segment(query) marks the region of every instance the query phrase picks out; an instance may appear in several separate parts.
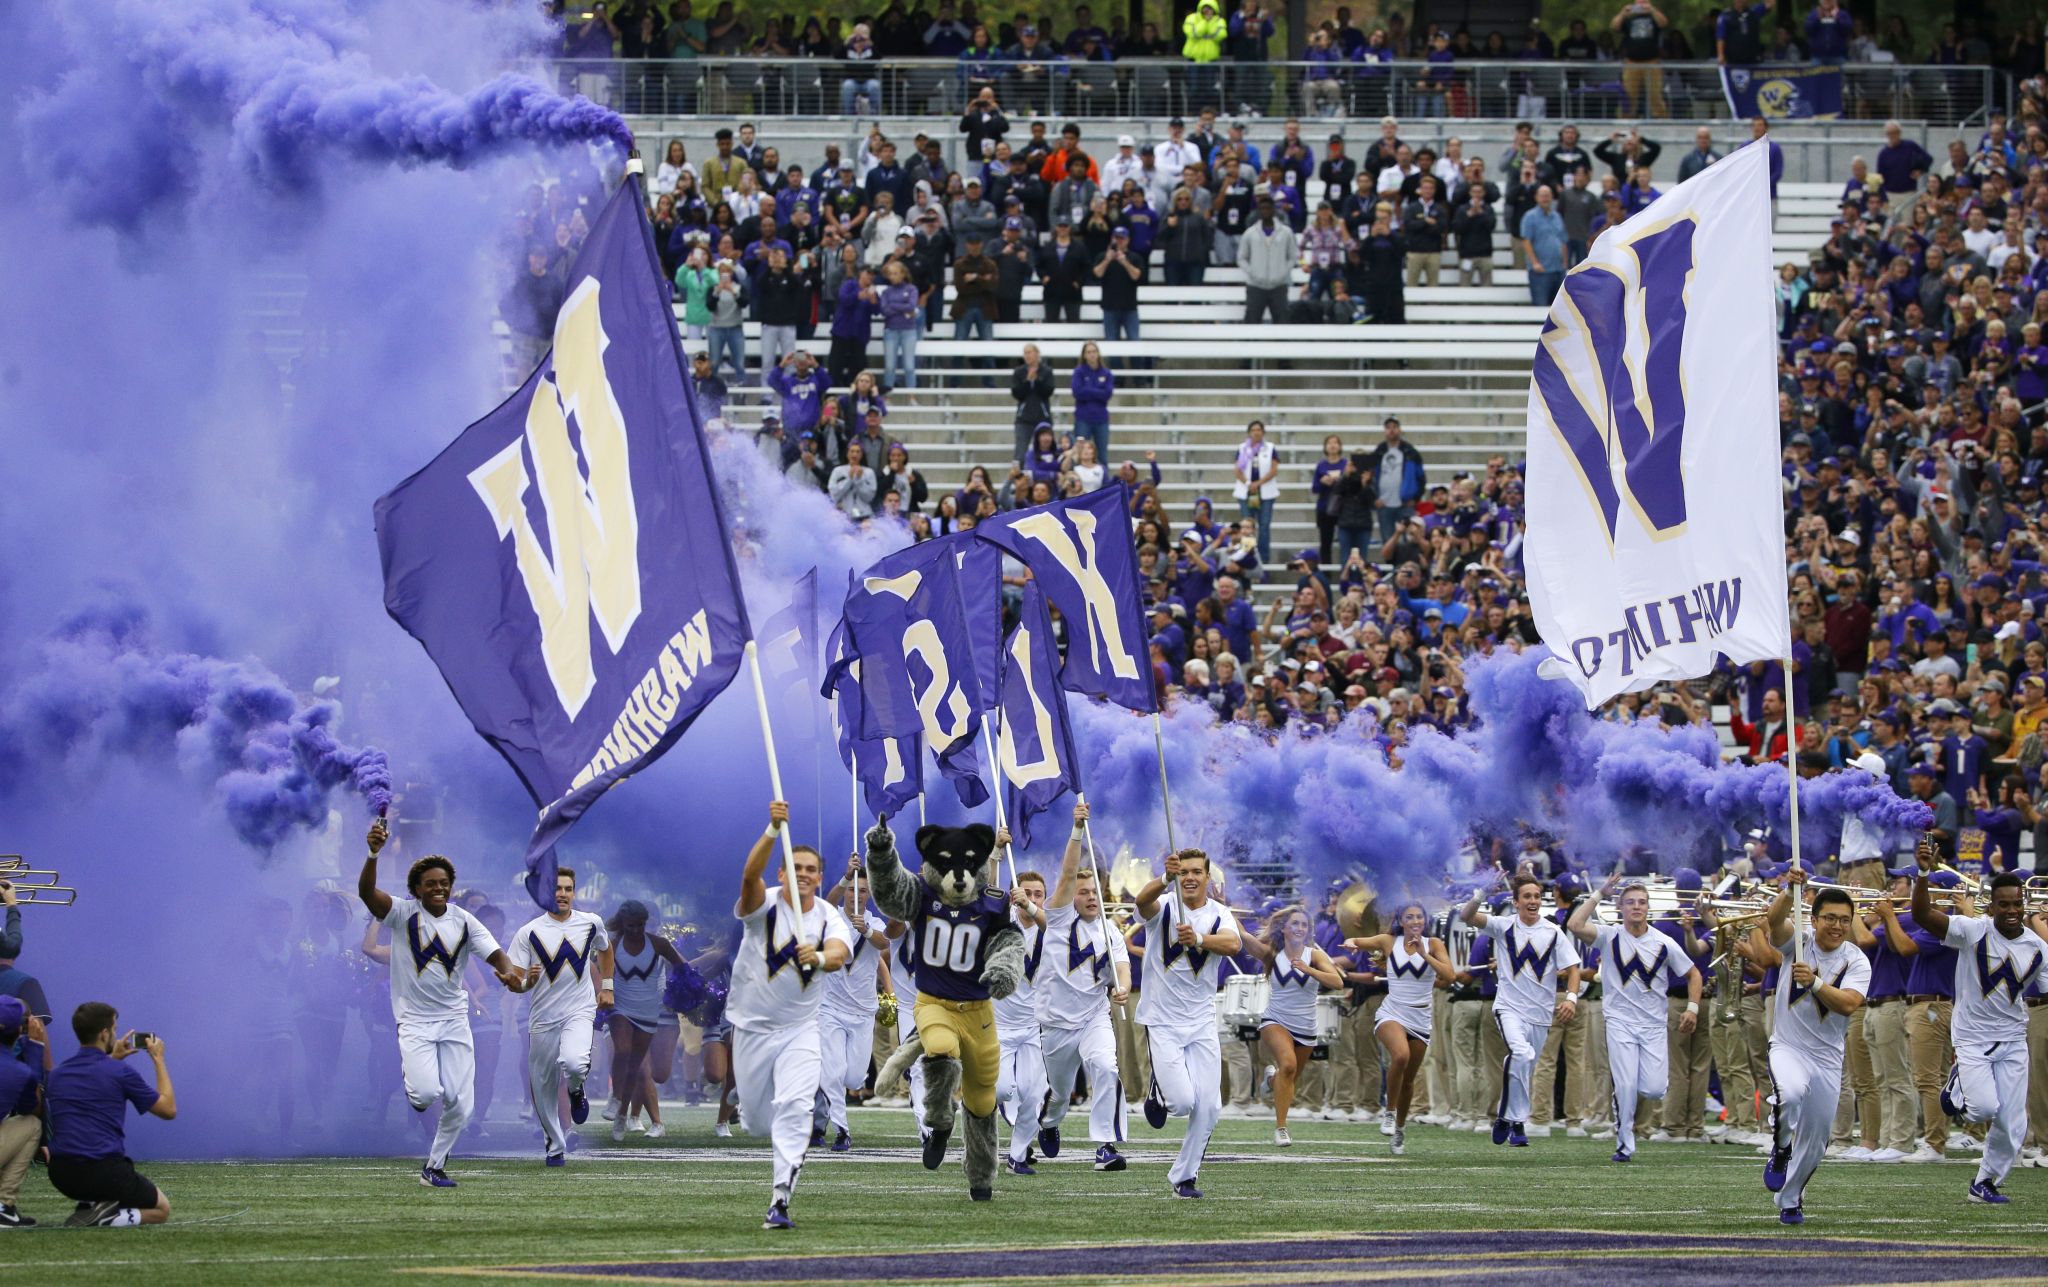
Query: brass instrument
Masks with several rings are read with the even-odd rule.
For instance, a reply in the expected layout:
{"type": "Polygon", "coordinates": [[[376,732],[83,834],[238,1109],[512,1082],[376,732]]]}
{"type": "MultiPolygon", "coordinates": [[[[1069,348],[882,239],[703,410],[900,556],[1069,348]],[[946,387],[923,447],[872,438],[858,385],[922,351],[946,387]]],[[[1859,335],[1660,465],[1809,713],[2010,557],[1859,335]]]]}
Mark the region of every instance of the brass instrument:
{"type": "Polygon", "coordinates": [[[892,992],[878,993],[877,1010],[877,1020],[882,1026],[894,1028],[897,1022],[899,1003],[898,997],[892,992]]]}
{"type": "Polygon", "coordinates": [[[1369,882],[1361,879],[1348,886],[1336,899],[1333,909],[1333,914],[1340,932],[1347,938],[1366,937],[1378,931],[1373,913],[1376,891],[1369,882]]]}
{"type": "Polygon", "coordinates": [[[31,869],[22,854],[0,854],[0,885],[11,886],[20,905],[72,907],[78,896],[77,889],[59,884],[62,876],[55,870],[31,869]]]}

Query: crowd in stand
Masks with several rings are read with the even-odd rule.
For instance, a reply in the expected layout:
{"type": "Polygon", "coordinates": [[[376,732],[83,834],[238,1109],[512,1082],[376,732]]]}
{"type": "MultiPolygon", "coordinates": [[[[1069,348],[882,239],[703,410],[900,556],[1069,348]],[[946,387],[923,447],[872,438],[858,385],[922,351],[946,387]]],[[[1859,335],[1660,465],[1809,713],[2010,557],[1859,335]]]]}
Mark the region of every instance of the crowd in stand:
{"type": "MultiPolygon", "coordinates": [[[[1711,9],[1690,29],[1646,0],[1625,0],[1605,22],[1569,21],[1555,35],[1539,17],[1522,30],[1474,32],[1467,24],[1411,23],[1397,10],[1379,24],[1361,28],[1345,6],[1306,32],[1296,66],[1280,72],[1269,65],[1288,56],[1289,42],[1279,37],[1285,9],[1262,0],[1201,0],[1174,31],[1111,12],[1107,29],[1081,4],[1063,31],[1054,14],[984,18],[972,0],[906,7],[894,0],[877,14],[762,17],[756,27],[727,0],[699,12],[690,0],[571,7],[556,0],[563,58],[586,62],[617,59],[684,64],[707,58],[769,60],[758,74],[721,69],[706,76],[630,73],[621,91],[627,111],[665,113],[703,110],[859,114],[955,107],[983,85],[995,85],[1019,108],[1086,116],[1132,104],[1151,114],[1213,106],[1245,115],[1272,111],[1275,99],[1304,115],[1376,114],[1404,109],[1417,116],[1472,116],[1492,102],[1561,101],[1568,90],[1587,87],[1574,73],[1536,70],[1483,78],[1458,69],[1459,63],[1622,63],[1622,93],[1602,95],[1618,116],[1666,116],[1661,61],[1714,61],[1730,67],[1777,63],[1990,65],[2023,80],[2043,70],[2042,22],[2036,17],[1990,28],[1968,19],[1916,37],[1897,13],[1875,28],[1828,0],[1786,20],[1762,2],[1711,9]],[[955,70],[898,64],[903,59],[950,59],[955,70]],[[1413,78],[1396,79],[1395,63],[1423,64],[1413,78]],[[1132,60],[1159,62],[1119,69],[1132,60]]],[[[602,72],[583,87],[596,98],[614,91],[602,72]]]]}

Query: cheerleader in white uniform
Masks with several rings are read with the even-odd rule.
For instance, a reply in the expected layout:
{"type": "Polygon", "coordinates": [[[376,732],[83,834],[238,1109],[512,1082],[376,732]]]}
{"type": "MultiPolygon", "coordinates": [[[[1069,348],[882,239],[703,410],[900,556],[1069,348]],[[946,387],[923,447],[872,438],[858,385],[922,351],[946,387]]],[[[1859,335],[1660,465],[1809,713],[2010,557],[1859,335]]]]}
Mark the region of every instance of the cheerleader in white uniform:
{"type": "Polygon", "coordinates": [[[1426,1056],[1432,1029],[1436,988],[1455,982],[1455,971],[1442,940],[1426,935],[1426,915],[1419,904],[1408,904],[1398,912],[1400,935],[1384,934],[1346,940],[1347,947],[1385,962],[1380,971],[1389,989],[1378,1013],[1375,1035],[1387,1053],[1387,1094],[1396,1119],[1390,1151],[1397,1156],[1404,1152],[1405,1128],[1414,1082],[1426,1056]]]}
{"type": "Polygon", "coordinates": [[[608,1021],[613,1052],[612,1097],[603,1116],[612,1119],[611,1139],[622,1141],[632,1120],[644,1109],[648,1138],[659,1138],[665,1133],[660,1118],[659,1085],[666,1082],[673,1063],[677,1032],[673,1014],[661,1004],[667,976],[663,963],[682,969],[685,961],[665,936],[647,933],[648,908],[636,899],[623,902],[608,924],[614,947],[615,1004],[608,1021]]]}
{"type": "Polygon", "coordinates": [[[1300,907],[1282,909],[1269,920],[1265,935],[1244,935],[1244,948],[1266,964],[1269,984],[1267,1005],[1260,1023],[1259,1041],[1270,1062],[1276,1125],[1273,1139],[1282,1148],[1291,1145],[1287,1124],[1297,1079],[1310,1061],[1317,1041],[1316,1002],[1322,990],[1342,988],[1344,978],[1330,958],[1312,943],[1312,922],[1300,907]]]}

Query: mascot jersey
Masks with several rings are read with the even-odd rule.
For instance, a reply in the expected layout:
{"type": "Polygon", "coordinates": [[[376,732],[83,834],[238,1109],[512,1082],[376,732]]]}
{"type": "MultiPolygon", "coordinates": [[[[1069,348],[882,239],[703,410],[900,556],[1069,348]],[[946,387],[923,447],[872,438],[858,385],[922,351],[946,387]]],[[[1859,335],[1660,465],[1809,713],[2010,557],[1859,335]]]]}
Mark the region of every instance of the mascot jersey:
{"type": "Polygon", "coordinates": [[[1006,893],[991,888],[965,907],[948,907],[920,876],[921,903],[910,927],[917,990],[922,994],[948,1001],[980,1001],[990,999],[989,986],[981,980],[989,941],[1011,921],[1006,893]]]}

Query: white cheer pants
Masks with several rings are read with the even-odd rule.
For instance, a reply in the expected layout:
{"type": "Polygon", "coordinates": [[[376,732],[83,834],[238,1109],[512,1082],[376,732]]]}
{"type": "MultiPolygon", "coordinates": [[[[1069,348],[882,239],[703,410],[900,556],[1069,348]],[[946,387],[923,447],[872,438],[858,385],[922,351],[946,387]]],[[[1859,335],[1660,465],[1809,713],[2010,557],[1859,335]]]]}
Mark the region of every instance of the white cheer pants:
{"type": "Polygon", "coordinates": [[[819,1014],[821,1052],[820,1095],[823,1101],[821,1111],[814,1114],[814,1123],[821,1126],[827,1123],[840,1130],[848,1130],[847,1092],[865,1085],[873,1053],[874,1015],[853,1016],[822,1007],[819,1014]]]}
{"type": "Polygon", "coordinates": [[[998,1112],[1012,1128],[1008,1155],[1013,1161],[1022,1162],[1036,1137],[1047,1092],[1047,1072],[1038,1030],[1033,1029],[1028,1036],[1020,1034],[1013,1039],[999,1036],[1000,1058],[996,1091],[998,1112]]]}
{"type": "Polygon", "coordinates": [[[1087,1027],[1076,1029],[1045,1029],[1041,1038],[1048,1088],[1046,1106],[1040,1117],[1040,1129],[1057,1127],[1067,1114],[1079,1071],[1085,1068],[1089,1091],[1090,1140],[1098,1144],[1124,1142],[1128,1106],[1117,1068],[1115,1034],[1105,1013],[1087,1027]]]}
{"type": "Polygon", "coordinates": [[[815,1022],[793,1028],[764,1030],[734,1029],[731,1049],[742,1124],[747,1133],[773,1139],[773,1194],[775,1202],[788,1202],[796,1184],[808,1145],[813,1101],[819,1089],[821,1066],[819,1027],[815,1022]]]}
{"type": "Polygon", "coordinates": [[[1166,1106],[1170,1116],[1188,1118],[1187,1134],[1169,1176],[1171,1184],[1195,1180],[1221,1108],[1221,1055],[1217,1030],[1212,1020],[1195,1029],[1177,1030],[1156,1026],[1148,1028],[1152,1065],[1154,1096],[1166,1106]]]}
{"type": "Polygon", "coordinates": [[[1949,1098],[1960,1108],[1966,1121],[1992,1123],[1984,1142],[1984,1153],[1975,1179],[2002,1185],[2017,1157],[2028,1128],[2027,1100],[2030,1074],[2027,1046],[2023,1040],[1955,1048],[1956,1061],[1948,1081],[1949,1098]]]}
{"type": "Polygon", "coordinates": [[[1791,1149],[1785,1184],[1776,1196],[1778,1209],[1785,1210],[1802,1206],[1804,1191],[1825,1154],[1840,1093],[1842,1069],[1818,1066],[1800,1052],[1774,1042],[1770,1050],[1769,1063],[1776,1090],[1773,1129],[1774,1148],[1791,1149]]]}
{"type": "Polygon", "coordinates": [[[1669,1036],[1662,1030],[1633,1033],[1611,1021],[1606,1028],[1606,1045],[1613,1095],[1613,1106],[1617,1143],[1622,1152],[1632,1153],[1636,1150],[1635,1119],[1639,1098],[1660,1101],[1666,1096],[1669,1080],[1669,1036]]]}
{"type": "Polygon", "coordinates": [[[471,1031],[466,1016],[436,1022],[399,1025],[398,1035],[405,1092],[414,1109],[424,1111],[438,1101],[442,1106],[427,1166],[442,1168],[474,1109],[475,1055],[471,1031]]]}
{"type": "Polygon", "coordinates": [[[1497,1111],[1500,1118],[1510,1122],[1527,1123],[1531,1112],[1531,1084],[1535,1062],[1545,1045],[1550,1027],[1549,1023],[1532,1023],[1495,1005],[1493,1016],[1506,1048],[1501,1098],[1497,1111]]]}
{"type": "Polygon", "coordinates": [[[559,1112],[559,1092],[565,1087],[572,1092],[580,1091],[591,1067],[594,1014],[577,1014],[555,1024],[532,1027],[529,1032],[528,1079],[531,1101],[547,1140],[547,1151],[551,1154],[566,1152],[567,1143],[559,1112]]]}

